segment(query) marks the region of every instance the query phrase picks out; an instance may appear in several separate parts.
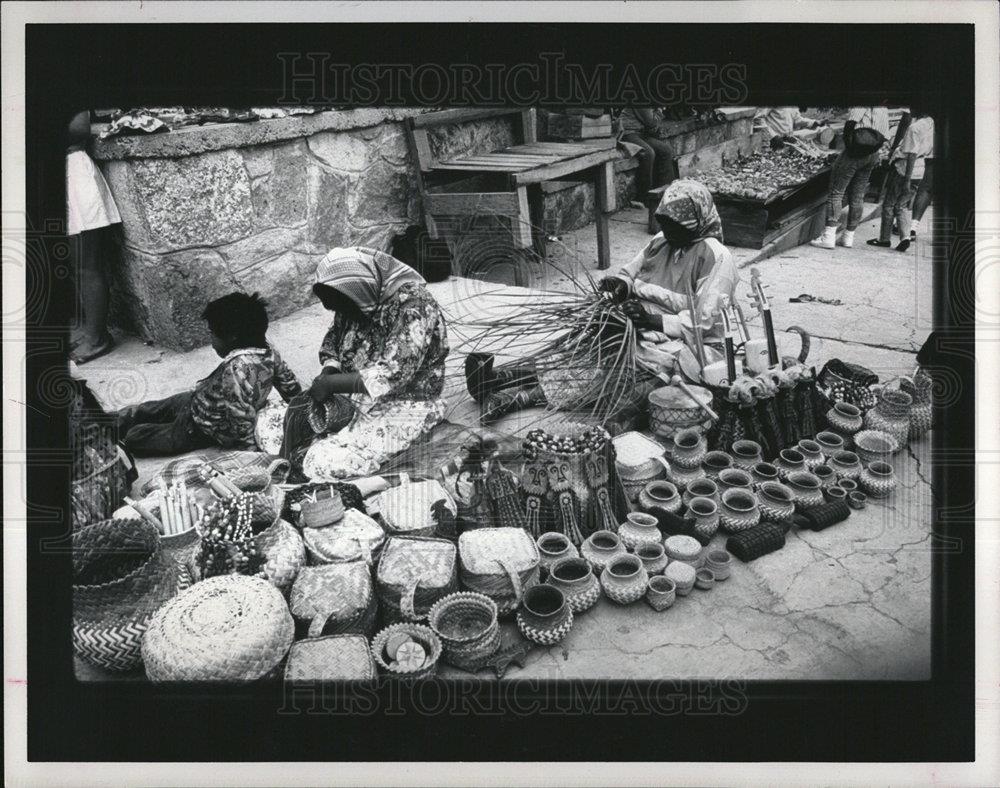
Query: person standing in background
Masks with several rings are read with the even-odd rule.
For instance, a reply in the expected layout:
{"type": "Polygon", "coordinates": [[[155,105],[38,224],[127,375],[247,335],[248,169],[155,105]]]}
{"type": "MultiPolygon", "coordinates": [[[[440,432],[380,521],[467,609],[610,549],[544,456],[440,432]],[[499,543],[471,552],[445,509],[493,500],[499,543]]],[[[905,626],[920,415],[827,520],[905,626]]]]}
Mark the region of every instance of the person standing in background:
{"type": "Polygon", "coordinates": [[[834,162],[830,177],[830,188],[827,204],[826,225],[821,235],[809,243],[818,248],[833,249],[836,244],[836,233],[845,192],[849,203],[847,224],[841,239],[841,245],[848,248],[853,247],[855,231],[861,220],[864,206],[864,197],[872,171],[879,161],[879,152],[889,136],[889,116],[886,106],[872,107],[852,107],[844,127],[845,148],[834,162]]]}
{"type": "Polygon", "coordinates": [[[806,117],[802,113],[804,107],[784,106],[782,107],[764,107],[757,110],[754,117],[753,132],[761,134],[763,141],[770,143],[772,147],[777,147],[783,141],[793,136],[795,130],[817,128],[821,125],[819,121],[806,117]]]}
{"type": "MultiPolygon", "coordinates": [[[[678,178],[678,170],[673,149],[667,141],[662,127],[663,115],[661,110],[633,108],[625,108],[619,117],[622,133],[621,139],[638,147],[639,166],[637,187],[640,198],[644,200],[650,190],[662,186],[668,185],[678,178]]],[[[651,235],[659,230],[652,207],[648,213],[647,230],[651,235]]]]}
{"type": "Polygon", "coordinates": [[[121,218],[106,181],[85,149],[91,138],[91,120],[89,111],[76,113],[69,124],[66,163],[67,230],[75,260],[75,267],[82,314],[77,317],[82,324],[71,339],[71,359],[78,364],[84,364],[109,352],[115,344],[107,328],[109,293],[107,258],[110,242],[110,228],[121,223],[121,218]]]}
{"type": "Polygon", "coordinates": [[[910,234],[911,241],[921,232],[921,223],[924,213],[931,203],[933,188],[934,152],[934,130],[931,131],[930,151],[925,158],[923,174],[912,203],[912,218],[910,234]]]}
{"type": "Polygon", "coordinates": [[[907,251],[911,242],[910,205],[914,195],[912,180],[921,180],[924,176],[924,158],[933,154],[934,120],[918,107],[911,110],[912,119],[897,150],[893,154],[889,179],[882,204],[880,234],[879,238],[868,240],[869,246],[890,247],[893,219],[898,220],[900,241],[896,248],[897,251],[907,251]]]}

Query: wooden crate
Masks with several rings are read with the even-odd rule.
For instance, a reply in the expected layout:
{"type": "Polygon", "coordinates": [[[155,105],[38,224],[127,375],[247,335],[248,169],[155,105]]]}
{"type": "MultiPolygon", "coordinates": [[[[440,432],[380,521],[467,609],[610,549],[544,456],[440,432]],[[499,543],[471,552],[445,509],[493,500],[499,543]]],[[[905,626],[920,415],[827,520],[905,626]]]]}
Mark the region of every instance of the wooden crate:
{"type": "Polygon", "coordinates": [[[575,140],[605,137],[610,137],[612,132],[611,116],[606,114],[595,118],[584,115],[554,113],[550,113],[548,117],[548,136],[560,139],[575,140]]]}

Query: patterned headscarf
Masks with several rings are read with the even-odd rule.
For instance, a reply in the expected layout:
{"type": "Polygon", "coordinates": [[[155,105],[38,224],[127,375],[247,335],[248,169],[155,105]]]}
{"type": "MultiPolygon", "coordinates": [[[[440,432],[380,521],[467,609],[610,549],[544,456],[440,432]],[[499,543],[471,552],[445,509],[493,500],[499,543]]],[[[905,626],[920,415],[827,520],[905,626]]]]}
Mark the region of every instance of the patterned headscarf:
{"type": "Polygon", "coordinates": [[[673,181],[665,190],[654,214],[668,218],[682,225],[693,233],[693,242],[711,237],[723,241],[721,220],[710,192],[704,185],[697,181],[688,179],[673,181]]]}
{"type": "Polygon", "coordinates": [[[402,286],[408,282],[425,283],[424,279],[411,267],[384,252],[364,247],[338,248],[331,250],[320,262],[316,269],[315,282],[332,288],[342,293],[357,305],[367,315],[388,299],[402,286]]]}

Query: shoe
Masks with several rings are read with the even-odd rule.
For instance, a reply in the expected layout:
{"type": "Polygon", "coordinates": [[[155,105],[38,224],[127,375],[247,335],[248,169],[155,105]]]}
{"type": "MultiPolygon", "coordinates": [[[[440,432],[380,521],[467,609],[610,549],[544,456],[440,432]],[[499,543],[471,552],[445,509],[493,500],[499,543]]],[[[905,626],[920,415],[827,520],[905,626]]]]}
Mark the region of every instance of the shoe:
{"type": "Polygon", "coordinates": [[[846,248],[852,248],[854,244],[854,240],[855,232],[845,230],[842,235],[840,239],[840,245],[846,248]]]}
{"type": "Polygon", "coordinates": [[[917,235],[917,234],[916,230],[911,229],[910,235],[910,239],[911,241],[916,239],[917,235]]]}
{"type": "Polygon", "coordinates": [[[877,239],[869,239],[867,242],[868,245],[885,248],[891,247],[891,241],[884,241],[877,239]]]}
{"type": "Polygon", "coordinates": [[[902,239],[899,243],[895,248],[896,251],[904,252],[908,250],[911,242],[910,239],[902,239]]]}
{"type": "Polygon", "coordinates": [[[811,241],[810,244],[815,247],[820,248],[831,249],[835,248],[836,242],[836,227],[831,226],[827,226],[819,237],[811,241]]]}
{"type": "Polygon", "coordinates": [[[115,346],[115,341],[110,335],[106,335],[99,343],[93,345],[85,341],[76,346],[69,356],[72,361],[79,366],[85,364],[109,353],[115,346]]]}

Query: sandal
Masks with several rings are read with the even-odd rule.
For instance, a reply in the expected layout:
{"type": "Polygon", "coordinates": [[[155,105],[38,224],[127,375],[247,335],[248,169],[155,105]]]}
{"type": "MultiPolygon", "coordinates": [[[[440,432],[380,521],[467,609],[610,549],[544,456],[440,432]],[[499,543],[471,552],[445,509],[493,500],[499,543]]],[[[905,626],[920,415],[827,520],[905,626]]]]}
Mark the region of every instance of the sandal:
{"type": "Polygon", "coordinates": [[[867,241],[868,245],[885,248],[891,247],[891,241],[883,241],[879,239],[871,239],[867,241]]]}
{"type": "Polygon", "coordinates": [[[94,346],[89,346],[84,343],[80,344],[70,353],[69,359],[79,366],[87,363],[109,353],[116,346],[113,337],[107,336],[94,346]]]}

